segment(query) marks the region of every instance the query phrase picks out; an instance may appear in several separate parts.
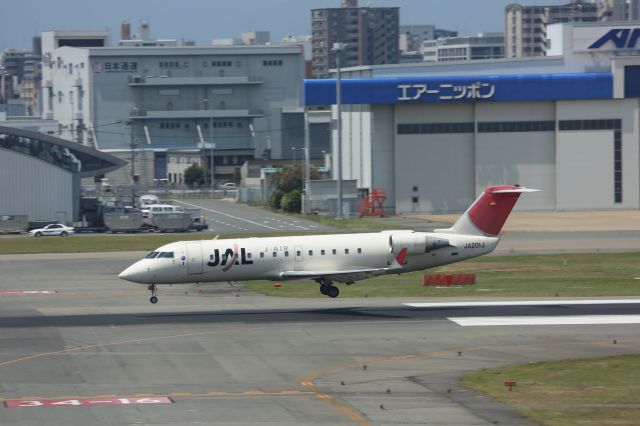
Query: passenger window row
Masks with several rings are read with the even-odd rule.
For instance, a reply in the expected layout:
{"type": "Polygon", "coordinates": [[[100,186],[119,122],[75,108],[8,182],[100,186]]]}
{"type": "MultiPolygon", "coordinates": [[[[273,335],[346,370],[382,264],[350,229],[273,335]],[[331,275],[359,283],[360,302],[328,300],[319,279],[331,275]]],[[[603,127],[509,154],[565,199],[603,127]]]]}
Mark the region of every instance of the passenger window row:
{"type": "MultiPolygon", "coordinates": [[[[328,252],[324,249],[320,249],[320,255],[324,256],[328,252]]],[[[302,251],[298,250],[297,249],[296,254],[297,258],[302,256],[302,251]]],[[[314,250],[308,250],[308,256],[314,256],[314,250]]],[[[345,248],[343,253],[348,255],[351,251],[347,248],[345,248]]],[[[337,249],[332,249],[331,251],[332,255],[337,255],[337,249]]],[[[278,252],[272,252],[272,257],[276,258],[278,256],[278,252]]],[[[362,248],[357,248],[357,254],[362,254],[362,248]]],[[[289,257],[289,251],[284,251],[284,257],[289,257]]],[[[260,258],[265,258],[265,253],[260,251],[260,258]]]]}

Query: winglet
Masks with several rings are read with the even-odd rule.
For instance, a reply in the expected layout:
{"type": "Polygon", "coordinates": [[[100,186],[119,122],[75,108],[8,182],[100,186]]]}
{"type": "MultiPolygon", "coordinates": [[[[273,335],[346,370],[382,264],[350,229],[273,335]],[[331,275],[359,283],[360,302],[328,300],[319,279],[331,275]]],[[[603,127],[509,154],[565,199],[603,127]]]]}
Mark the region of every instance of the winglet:
{"type": "Polygon", "coordinates": [[[391,266],[390,265],[390,269],[398,269],[403,267],[407,253],[408,249],[406,247],[401,249],[401,250],[394,260],[391,266]]]}

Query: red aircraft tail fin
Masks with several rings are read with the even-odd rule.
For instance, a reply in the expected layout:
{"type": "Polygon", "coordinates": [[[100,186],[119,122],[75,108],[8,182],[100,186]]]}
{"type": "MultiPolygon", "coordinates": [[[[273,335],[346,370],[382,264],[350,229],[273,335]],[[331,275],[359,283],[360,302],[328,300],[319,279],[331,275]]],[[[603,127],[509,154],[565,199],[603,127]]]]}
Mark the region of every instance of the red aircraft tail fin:
{"type": "Polygon", "coordinates": [[[527,192],[535,192],[539,190],[526,188],[518,186],[492,186],[485,189],[481,195],[475,201],[449,230],[440,230],[462,234],[498,236],[503,226],[521,194],[527,192]]]}

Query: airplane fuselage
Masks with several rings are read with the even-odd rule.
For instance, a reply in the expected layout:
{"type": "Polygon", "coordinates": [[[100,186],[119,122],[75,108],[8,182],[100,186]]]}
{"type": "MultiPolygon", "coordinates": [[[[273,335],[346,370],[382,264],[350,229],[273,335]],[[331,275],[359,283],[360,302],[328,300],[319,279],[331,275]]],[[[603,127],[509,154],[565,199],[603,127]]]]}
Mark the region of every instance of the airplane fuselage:
{"type": "Polygon", "coordinates": [[[310,279],[320,284],[320,292],[332,298],[339,296],[339,291],[334,282],[347,284],[385,274],[399,274],[449,264],[484,255],[493,251],[499,242],[498,236],[508,216],[521,194],[537,190],[517,186],[499,185],[488,187],[451,227],[428,233],[402,230],[384,231],[376,233],[294,236],[175,242],[159,248],[120,273],[119,277],[132,282],[148,284],[152,295],[150,302],[157,303],[157,284],[168,284],[257,280],[279,280],[310,279]]]}
{"type": "Polygon", "coordinates": [[[377,272],[373,276],[388,273],[402,273],[435,267],[487,254],[495,248],[499,239],[492,237],[406,231],[384,231],[376,233],[344,234],[190,241],[175,242],[161,247],[133,265],[128,279],[133,282],[160,284],[237,281],[258,279],[277,280],[295,279],[290,274],[300,271],[380,270],[390,267],[401,249],[409,247],[404,262],[400,267],[377,272]],[[425,237],[447,241],[449,245],[429,250],[423,244],[412,245],[405,240],[418,238],[421,244],[425,237]],[[392,238],[404,240],[395,245],[392,238]],[[289,271],[289,275],[283,275],[283,271],[289,271]]]}

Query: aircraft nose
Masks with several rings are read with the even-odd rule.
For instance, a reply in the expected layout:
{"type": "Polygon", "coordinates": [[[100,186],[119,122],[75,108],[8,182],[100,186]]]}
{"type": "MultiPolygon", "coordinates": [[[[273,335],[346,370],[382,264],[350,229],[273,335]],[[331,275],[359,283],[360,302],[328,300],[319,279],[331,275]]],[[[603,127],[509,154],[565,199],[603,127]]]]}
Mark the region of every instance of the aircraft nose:
{"type": "Polygon", "coordinates": [[[119,278],[125,280],[132,282],[135,282],[136,272],[136,265],[131,265],[123,271],[118,275],[119,278]]]}

